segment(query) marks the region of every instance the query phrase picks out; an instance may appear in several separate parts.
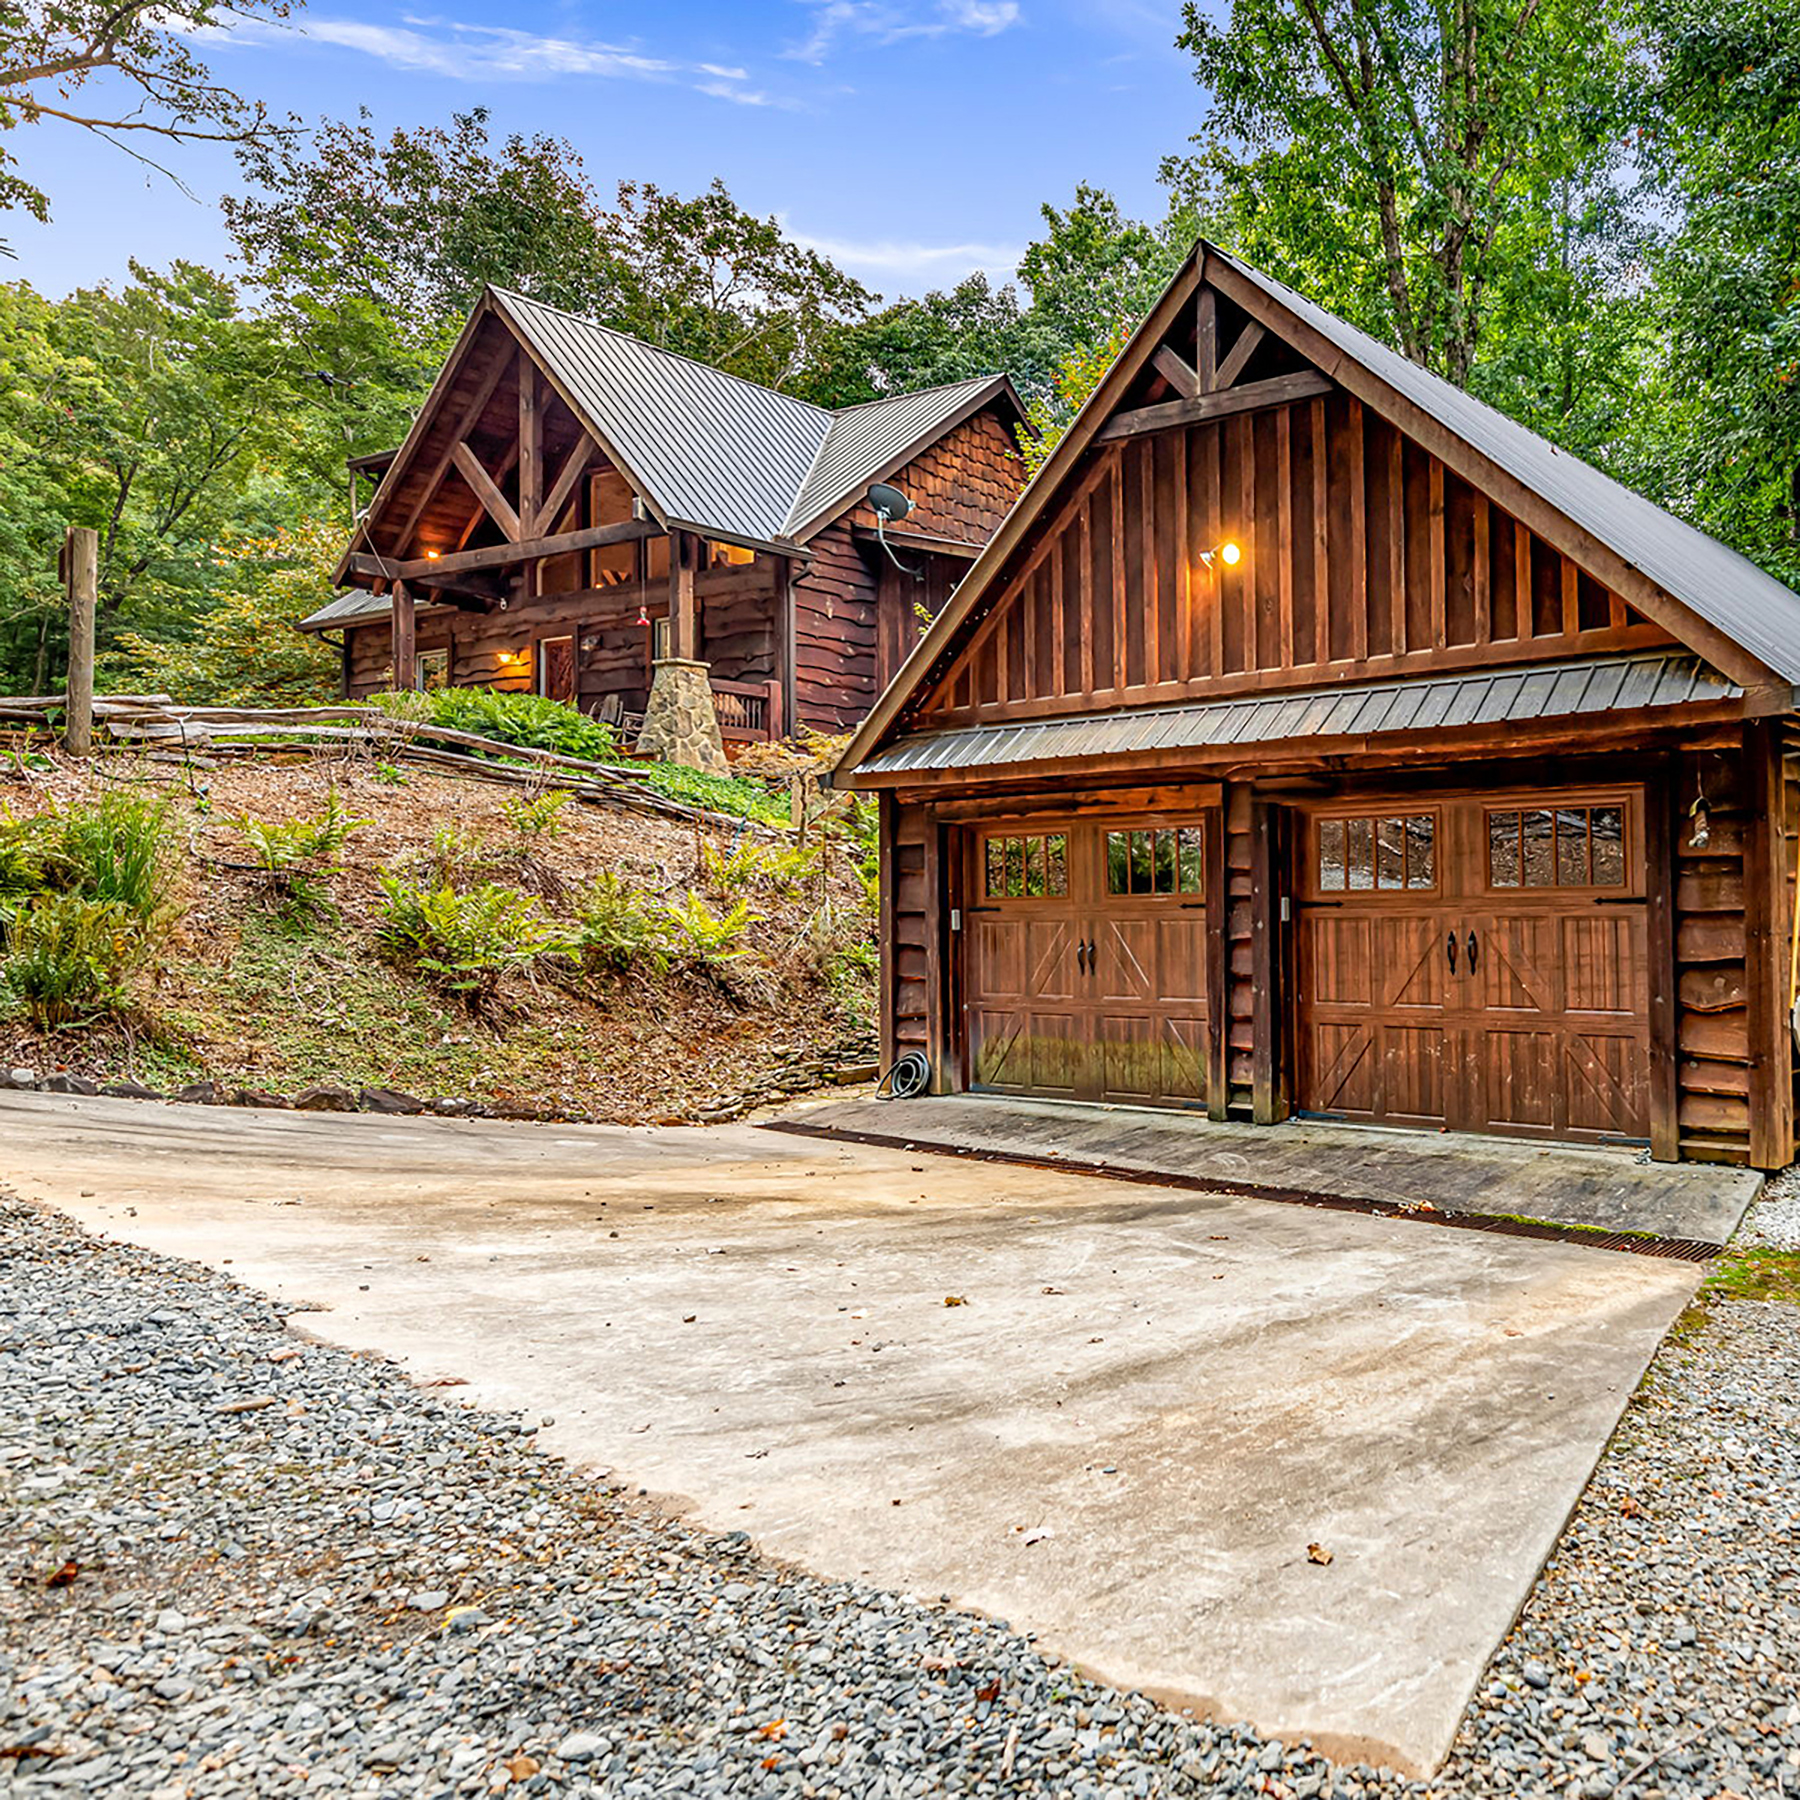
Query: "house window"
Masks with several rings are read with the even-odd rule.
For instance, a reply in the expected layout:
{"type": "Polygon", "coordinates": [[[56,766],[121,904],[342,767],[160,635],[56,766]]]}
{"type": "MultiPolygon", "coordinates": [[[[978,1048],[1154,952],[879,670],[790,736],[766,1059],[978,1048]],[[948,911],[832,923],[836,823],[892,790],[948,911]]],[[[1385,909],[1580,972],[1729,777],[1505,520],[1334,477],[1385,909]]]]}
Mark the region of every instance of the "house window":
{"type": "Polygon", "coordinates": [[[666,614],[652,619],[652,655],[654,660],[666,660],[672,655],[672,638],[670,618],[666,614]]]}
{"type": "Polygon", "coordinates": [[[1320,891],[1384,891],[1429,890],[1436,886],[1435,853],[1435,813],[1323,818],[1317,822],[1315,869],[1316,885],[1320,891]]]}
{"type": "Polygon", "coordinates": [[[747,565],[754,562],[756,553],[752,550],[736,545],[708,542],[709,566],[732,566],[747,565]]]}
{"type": "Polygon", "coordinates": [[[415,687],[422,691],[433,691],[449,686],[449,662],[447,649],[436,649],[418,652],[415,656],[415,687]]]}
{"type": "Polygon", "coordinates": [[[1197,894],[1204,893],[1204,864],[1203,833],[1198,825],[1170,829],[1115,831],[1106,833],[1107,892],[1114,895],[1197,894]]]}
{"type": "Polygon", "coordinates": [[[1487,813],[1489,885],[1496,888],[1621,887],[1626,884],[1625,813],[1621,804],[1590,806],[1493,810],[1487,813]]]}
{"type": "Polygon", "coordinates": [[[984,846],[984,894],[990,899],[1058,897],[1067,894],[1067,839],[1062,833],[1041,835],[988,837],[984,846]]]}

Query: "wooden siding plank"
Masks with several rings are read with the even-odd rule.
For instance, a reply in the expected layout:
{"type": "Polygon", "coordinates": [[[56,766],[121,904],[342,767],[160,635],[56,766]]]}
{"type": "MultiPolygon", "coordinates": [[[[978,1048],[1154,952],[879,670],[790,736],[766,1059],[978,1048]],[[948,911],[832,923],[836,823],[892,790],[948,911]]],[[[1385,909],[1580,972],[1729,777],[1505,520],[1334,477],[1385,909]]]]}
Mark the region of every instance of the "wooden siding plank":
{"type": "Polygon", "coordinates": [[[1480,644],[1492,642],[1490,508],[1487,497],[1477,490],[1474,494],[1473,526],[1472,583],[1475,643],[1480,644]]]}
{"type": "Polygon", "coordinates": [[[1674,799],[1668,768],[1659,766],[1646,784],[1644,807],[1646,878],[1646,956],[1649,984],[1649,1114],[1652,1158],[1664,1162],[1677,1161],[1680,1154],[1679,1015],[1675,939],[1676,931],[1674,831],[1674,799]]]}
{"type": "Polygon", "coordinates": [[[1312,662],[1317,665],[1330,661],[1330,551],[1326,401],[1320,397],[1312,400],[1309,407],[1312,439],[1314,642],[1312,662]]]}
{"type": "Polygon", "coordinates": [[[1434,457],[1429,462],[1428,526],[1429,530],[1428,577],[1433,648],[1442,648],[1448,643],[1448,625],[1446,587],[1445,506],[1445,470],[1441,461],[1434,457]]]}
{"type": "Polygon", "coordinates": [[[1744,757],[1748,786],[1748,814],[1744,861],[1744,959],[1749,999],[1749,1159],[1752,1166],[1767,1170],[1783,1168],[1793,1157],[1795,1134],[1793,1076],[1794,1048],[1788,1009],[1789,900],[1785,851],[1785,788],[1779,723],[1771,720],[1754,720],[1744,727],[1744,757]]]}

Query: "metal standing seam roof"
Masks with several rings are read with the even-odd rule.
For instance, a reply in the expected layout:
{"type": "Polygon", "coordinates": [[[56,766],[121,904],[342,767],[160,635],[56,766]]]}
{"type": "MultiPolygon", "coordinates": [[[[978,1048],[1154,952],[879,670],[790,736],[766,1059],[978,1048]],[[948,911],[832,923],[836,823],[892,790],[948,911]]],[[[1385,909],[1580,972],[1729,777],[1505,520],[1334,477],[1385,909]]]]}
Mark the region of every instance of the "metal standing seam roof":
{"type": "Polygon", "coordinates": [[[826,437],[784,523],[783,536],[793,536],[822,517],[831,515],[866,483],[922,439],[927,438],[983,392],[1000,388],[999,377],[982,376],[921,391],[880,399],[834,412],[826,437]]]}
{"type": "MultiPolygon", "coordinates": [[[[492,289],[494,303],[565,389],[666,519],[725,538],[777,545],[830,519],[913,445],[929,439],[983,394],[1010,391],[1003,376],[983,376],[833,411],[767,388],[508,290],[492,289]]],[[[389,617],[388,601],[356,592],[338,597],[300,622],[303,630],[374,621],[389,617]]]]}
{"type": "Polygon", "coordinates": [[[1800,596],[1728,546],[1318,306],[1299,293],[1209,244],[1204,254],[1218,258],[1408,400],[1413,402],[1785,679],[1800,684],[1800,596]]]}
{"type": "Polygon", "coordinates": [[[1430,731],[1742,698],[1744,690],[1688,653],[1652,653],[1361,686],[1268,695],[1124,712],[972,727],[911,735],[875,752],[858,766],[870,774],[1014,765],[1052,759],[1116,755],[1166,749],[1214,749],[1282,741],[1430,731]]]}
{"type": "Polygon", "coordinates": [[[830,431],[833,413],[509,291],[494,290],[495,301],[668,518],[766,542],[779,536],[830,431]]]}

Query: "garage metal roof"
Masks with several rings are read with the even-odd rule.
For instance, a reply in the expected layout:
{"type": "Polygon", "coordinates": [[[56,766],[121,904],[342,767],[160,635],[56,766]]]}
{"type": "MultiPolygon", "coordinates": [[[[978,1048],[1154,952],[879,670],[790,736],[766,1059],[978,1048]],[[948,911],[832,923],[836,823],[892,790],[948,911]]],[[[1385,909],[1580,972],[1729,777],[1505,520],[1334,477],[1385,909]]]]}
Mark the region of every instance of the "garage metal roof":
{"type": "Polygon", "coordinates": [[[1118,755],[1164,749],[1214,749],[1291,740],[1428,731],[1742,698],[1744,690],[1687,653],[1653,653],[1370,685],[1268,695],[1117,713],[964,728],[912,735],[879,750],[860,764],[858,771],[873,774],[976,767],[998,767],[1069,757],[1118,755]]]}

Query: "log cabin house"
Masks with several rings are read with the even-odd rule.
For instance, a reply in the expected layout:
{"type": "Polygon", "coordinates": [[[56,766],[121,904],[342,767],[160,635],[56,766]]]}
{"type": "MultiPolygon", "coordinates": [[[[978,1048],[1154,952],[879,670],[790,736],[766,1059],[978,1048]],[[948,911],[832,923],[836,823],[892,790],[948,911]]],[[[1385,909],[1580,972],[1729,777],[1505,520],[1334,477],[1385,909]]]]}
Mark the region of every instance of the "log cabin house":
{"type": "MultiPolygon", "coordinates": [[[[832,734],[857,724],[1015,499],[1024,477],[1013,434],[1025,415],[1006,377],[983,377],[831,412],[512,293],[490,288],[477,305],[401,448],[352,465],[379,483],[335,574],[345,593],[301,622],[307,631],[341,634],[345,695],[441,684],[535,691],[614,719],[647,711],[661,664],[686,686],[670,704],[699,702],[714,744],[780,738],[803,726],[832,734]],[[875,481],[899,486],[913,510],[880,541],[866,494],[875,481]]],[[[708,751],[667,737],[655,751],[705,762],[708,751]]]]}
{"type": "Polygon", "coordinates": [[[1199,245],[853,740],[835,779],[880,795],[883,1056],[923,1053],[931,1088],[1169,1106],[1271,1124],[1292,1115],[1649,1147],[1654,1156],[1786,1165],[1795,1155],[1795,682],[1800,680],[1800,598],[1727,548],[1225,253],[1199,245]]]}

